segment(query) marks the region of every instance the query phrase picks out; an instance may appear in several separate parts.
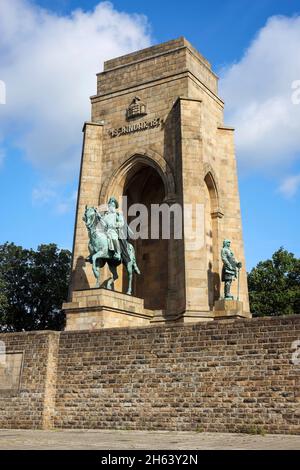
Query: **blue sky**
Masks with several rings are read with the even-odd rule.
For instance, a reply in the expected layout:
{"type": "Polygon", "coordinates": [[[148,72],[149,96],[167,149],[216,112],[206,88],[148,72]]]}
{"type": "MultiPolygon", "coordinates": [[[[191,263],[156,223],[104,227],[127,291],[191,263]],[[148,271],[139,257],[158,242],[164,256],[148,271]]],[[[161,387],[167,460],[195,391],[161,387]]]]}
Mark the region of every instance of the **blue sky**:
{"type": "Polygon", "coordinates": [[[6,105],[0,104],[0,183],[1,208],[0,243],[11,241],[26,247],[36,247],[41,243],[55,242],[61,247],[72,248],[75,206],[83,122],[89,118],[89,97],[96,89],[95,73],[101,70],[104,59],[184,35],[209,61],[220,77],[220,93],[226,102],[226,124],[236,126],[237,157],[239,168],[239,179],[247,268],[268,257],[282,245],[299,256],[300,148],[300,105],[291,104],[291,82],[300,79],[300,1],[270,0],[184,1],[113,1],[110,6],[106,3],[94,10],[100,2],[77,0],[48,1],[4,0],[0,4],[0,80],[5,80],[7,91],[6,105]],[[72,13],[78,8],[84,11],[80,14],[72,13]]]}

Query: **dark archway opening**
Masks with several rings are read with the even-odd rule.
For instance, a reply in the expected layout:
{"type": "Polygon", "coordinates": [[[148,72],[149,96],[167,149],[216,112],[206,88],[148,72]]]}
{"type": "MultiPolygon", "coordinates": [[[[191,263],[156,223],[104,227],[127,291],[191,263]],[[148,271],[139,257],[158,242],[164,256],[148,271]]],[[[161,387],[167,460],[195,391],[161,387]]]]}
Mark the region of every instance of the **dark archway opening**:
{"type": "Polygon", "coordinates": [[[218,220],[217,216],[218,206],[218,196],[216,186],[213,177],[210,172],[205,177],[205,232],[206,254],[207,270],[208,292],[208,303],[211,311],[213,310],[215,301],[220,298],[220,287],[219,262],[218,231],[218,220]]]}
{"type": "MultiPolygon", "coordinates": [[[[160,223],[159,239],[151,239],[151,204],[162,204],[165,197],[165,191],[163,182],[161,176],[153,167],[141,164],[137,164],[127,176],[124,187],[124,195],[127,196],[127,207],[137,203],[142,204],[147,208],[148,218],[148,239],[143,239],[131,240],[136,252],[137,261],[142,274],[134,277],[133,291],[133,295],[144,299],[145,304],[145,308],[156,310],[162,310],[166,308],[167,293],[168,285],[168,240],[161,238],[161,225],[160,223]]],[[[129,224],[135,216],[128,216],[128,222],[129,224]]],[[[126,274],[124,273],[123,283],[126,283],[126,274]]]]}

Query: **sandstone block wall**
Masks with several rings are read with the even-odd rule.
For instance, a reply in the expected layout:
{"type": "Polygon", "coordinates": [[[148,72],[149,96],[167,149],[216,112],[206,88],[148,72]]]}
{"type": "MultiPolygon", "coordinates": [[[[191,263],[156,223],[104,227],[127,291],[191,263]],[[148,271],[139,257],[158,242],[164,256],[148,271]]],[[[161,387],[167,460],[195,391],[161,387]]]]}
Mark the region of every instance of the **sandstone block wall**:
{"type": "MultiPolygon", "coordinates": [[[[6,382],[0,380],[0,428],[17,428],[40,429],[53,427],[53,417],[56,386],[56,366],[58,355],[58,348],[59,332],[28,332],[12,334],[0,334],[0,339],[5,345],[6,354],[10,355],[21,353],[23,357],[21,367],[18,371],[13,371],[19,375],[18,386],[15,386],[15,380],[11,389],[9,389],[6,382]]],[[[2,369],[3,375],[11,375],[10,362],[3,359],[0,364],[0,369],[2,369]]]]}
{"type": "Polygon", "coordinates": [[[283,318],[267,318],[219,321],[181,325],[110,329],[93,331],[37,332],[0,335],[0,340],[6,341],[7,351],[24,351],[23,367],[19,390],[11,394],[0,389],[0,427],[5,428],[110,428],[227,431],[244,431],[256,429],[272,433],[300,433],[300,399],[299,380],[300,366],[292,363],[292,343],[300,338],[300,316],[283,318]]]}

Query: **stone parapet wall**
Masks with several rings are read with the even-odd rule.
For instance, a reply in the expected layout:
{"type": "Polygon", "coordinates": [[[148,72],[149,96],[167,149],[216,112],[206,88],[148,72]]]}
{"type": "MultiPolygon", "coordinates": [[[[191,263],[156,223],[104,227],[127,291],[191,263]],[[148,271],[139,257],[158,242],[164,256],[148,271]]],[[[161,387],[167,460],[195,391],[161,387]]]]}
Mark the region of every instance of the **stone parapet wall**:
{"type": "Polygon", "coordinates": [[[292,360],[292,343],[300,338],[300,316],[287,317],[226,320],[195,324],[106,329],[94,331],[40,332],[1,334],[0,339],[6,343],[7,352],[24,351],[23,365],[19,391],[12,392],[0,390],[0,427],[5,428],[103,428],[226,431],[248,431],[259,430],[271,433],[300,433],[299,379],[300,365],[292,360]]]}
{"type": "Polygon", "coordinates": [[[144,84],[150,81],[166,78],[190,70],[195,76],[199,77],[205,86],[217,95],[217,77],[211,69],[211,65],[184,37],[176,39],[129,54],[109,60],[104,63],[104,71],[97,74],[98,76],[97,95],[104,95],[118,91],[128,87],[128,85],[132,86],[144,84]]]}
{"type": "Polygon", "coordinates": [[[5,345],[6,357],[3,355],[0,365],[0,396],[0,428],[13,428],[44,429],[53,427],[53,417],[55,401],[56,383],[56,369],[58,356],[59,332],[52,332],[42,331],[40,332],[30,332],[7,334],[0,334],[0,341],[5,345]],[[21,367],[11,368],[11,357],[20,355],[22,355],[21,367]]]}

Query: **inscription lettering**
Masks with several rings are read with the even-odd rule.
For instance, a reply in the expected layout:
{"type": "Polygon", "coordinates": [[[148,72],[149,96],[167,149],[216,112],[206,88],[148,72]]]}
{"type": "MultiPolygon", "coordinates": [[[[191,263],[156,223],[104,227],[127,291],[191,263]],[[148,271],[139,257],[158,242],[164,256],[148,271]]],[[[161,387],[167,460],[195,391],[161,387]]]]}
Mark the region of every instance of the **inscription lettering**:
{"type": "Polygon", "coordinates": [[[163,122],[161,118],[154,118],[154,119],[137,123],[119,127],[120,128],[112,128],[108,130],[108,134],[109,133],[111,137],[116,137],[143,130],[159,127],[163,122]]]}

